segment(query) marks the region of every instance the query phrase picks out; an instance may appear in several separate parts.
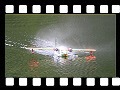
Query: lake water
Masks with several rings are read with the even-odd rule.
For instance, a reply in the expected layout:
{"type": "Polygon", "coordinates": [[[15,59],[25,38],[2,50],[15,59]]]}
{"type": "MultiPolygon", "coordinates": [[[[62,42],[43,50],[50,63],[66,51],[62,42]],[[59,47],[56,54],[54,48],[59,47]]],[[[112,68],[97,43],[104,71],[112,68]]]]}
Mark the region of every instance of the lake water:
{"type": "Polygon", "coordinates": [[[44,15],[24,14],[19,14],[21,15],[13,14],[6,14],[5,17],[5,77],[115,77],[116,75],[116,24],[116,16],[114,15],[102,15],[104,14],[98,15],[96,14],[82,15],[76,14],[78,15],[67,15],[65,14],[61,15],[57,15],[51,14],[47,15],[43,14],[44,15]],[[78,58],[70,60],[66,58],[56,59],[53,58],[53,51],[37,51],[33,55],[30,51],[25,49],[25,47],[55,47],[55,39],[57,40],[56,45],[57,46],[64,46],[72,48],[85,49],[89,48],[96,49],[96,52],[93,54],[96,56],[96,60],[87,62],[85,59],[86,54],[82,52],[76,52],[79,56],[78,58]]]}

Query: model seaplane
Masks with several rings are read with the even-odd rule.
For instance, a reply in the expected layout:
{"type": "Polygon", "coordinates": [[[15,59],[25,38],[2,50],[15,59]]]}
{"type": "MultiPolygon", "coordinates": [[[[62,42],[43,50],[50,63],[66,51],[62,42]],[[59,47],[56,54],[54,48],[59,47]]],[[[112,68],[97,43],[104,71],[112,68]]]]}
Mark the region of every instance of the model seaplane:
{"type": "Polygon", "coordinates": [[[86,56],[85,59],[88,60],[95,60],[96,58],[93,54],[93,52],[97,51],[94,49],[76,49],[68,48],[64,46],[61,46],[57,48],[48,48],[50,47],[46,48],[35,48],[31,47],[25,48],[31,50],[33,54],[35,50],[53,50],[54,52],[54,56],[65,58],[73,55],[72,52],[75,51],[83,52],[87,52],[91,55],[86,56]]]}

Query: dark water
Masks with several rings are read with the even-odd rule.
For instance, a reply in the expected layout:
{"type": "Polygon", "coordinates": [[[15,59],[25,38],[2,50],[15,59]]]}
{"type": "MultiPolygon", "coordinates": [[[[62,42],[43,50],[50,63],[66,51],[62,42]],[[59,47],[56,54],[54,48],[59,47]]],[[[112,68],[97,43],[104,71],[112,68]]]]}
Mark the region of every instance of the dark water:
{"type": "Polygon", "coordinates": [[[115,66],[116,60],[116,26],[115,28],[116,16],[114,15],[61,15],[51,15],[53,14],[47,15],[17,15],[13,14],[15,15],[6,15],[5,18],[5,76],[8,77],[115,77],[116,73],[116,64],[115,66]],[[78,48],[82,49],[91,48],[96,49],[96,52],[93,54],[98,58],[94,61],[92,61],[88,62],[84,59],[86,54],[78,52],[79,56],[78,58],[74,60],[62,59],[58,60],[54,60],[52,56],[52,51],[47,51],[36,53],[34,55],[29,52],[30,51],[23,48],[26,47],[55,47],[55,38],[57,41],[56,46],[64,46],[74,48],[78,48]]]}

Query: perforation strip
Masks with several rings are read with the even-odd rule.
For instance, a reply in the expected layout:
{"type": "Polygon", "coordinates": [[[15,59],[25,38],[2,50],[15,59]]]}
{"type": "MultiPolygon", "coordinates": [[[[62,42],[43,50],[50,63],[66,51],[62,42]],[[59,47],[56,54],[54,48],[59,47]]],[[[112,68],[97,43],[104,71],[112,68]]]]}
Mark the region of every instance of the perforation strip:
{"type": "MultiPolygon", "coordinates": [[[[59,13],[62,13],[60,14],[65,13],[69,13],[69,11],[74,11],[71,13],[120,13],[120,5],[110,5],[112,6],[106,5],[102,5],[98,6],[92,5],[86,5],[85,8],[83,6],[79,5],[73,5],[72,10],[70,10],[68,5],[59,5],[58,8],[59,13]],[[85,10],[87,12],[81,11],[85,9],[85,10]]],[[[44,13],[42,12],[48,13],[55,13],[56,9],[55,11],[56,7],[55,9],[54,5],[46,5],[44,10],[47,10],[45,11],[41,12],[44,7],[40,5],[32,5],[31,8],[33,10],[29,11],[35,14],[36,13],[44,13]]],[[[16,13],[18,12],[15,12],[15,8],[14,5],[6,5],[5,8],[5,13],[16,13]]],[[[19,8],[18,13],[29,13],[28,10],[28,9],[27,5],[19,5],[19,8]]]]}
{"type": "Polygon", "coordinates": [[[15,82],[15,79],[17,78],[6,78],[5,85],[8,86],[16,86],[17,84],[15,83],[18,83],[18,87],[19,86],[28,86],[30,83],[28,83],[28,80],[30,81],[31,80],[32,83],[31,84],[31,86],[70,86],[68,85],[77,86],[83,86],[85,83],[85,86],[120,86],[120,78],[99,78],[101,79],[93,78],[83,78],[85,79],[81,78],[72,78],[72,82],[69,81],[70,78],[57,78],[57,79],[56,81],[56,78],[45,78],[47,79],[39,78],[34,78],[30,79],[30,80],[28,79],[30,78],[22,78],[16,79],[19,81],[15,82]],[[43,81],[45,80],[45,84],[40,82],[44,82],[43,81]],[[111,80],[109,79],[112,79],[112,83],[110,82],[111,80]],[[58,83],[57,81],[58,80],[58,83]]]}

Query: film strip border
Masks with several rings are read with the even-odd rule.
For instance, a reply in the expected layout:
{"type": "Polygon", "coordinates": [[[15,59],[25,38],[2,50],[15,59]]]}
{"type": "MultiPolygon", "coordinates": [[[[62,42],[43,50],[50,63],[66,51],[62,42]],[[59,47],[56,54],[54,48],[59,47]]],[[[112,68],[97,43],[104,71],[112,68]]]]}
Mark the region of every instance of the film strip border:
{"type": "Polygon", "coordinates": [[[45,86],[120,86],[120,79],[119,77],[117,78],[6,78],[6,82],[5,82],[6,84],[4,85],[9,86],[42,86],[40,87],[45,86]]]}
{"type": "Polygon", "coordinates": [[[62,14],[67,13],[76,13],[74,14],[79,13],[85,14],[83,13],[87,14],[92,13],[94,14],[99,13],[103,14],[101,13],[108,13],[106,14],[111,13],[117,14],[115,13],[120,13],[120,5],[98,5],[100,6],[96,5],[57,5],[59,6],[53,5],[43,5],[45,6],[41,5],[30,5],[32,6],[28,5],[20,5],[16,6],[12,5],[6,5],[5,8],[5,13],[15,13],[15,14],[17,13],[22,14],[20,13],[24,14],[28,13],[26,14],[33,14],[38,13],[36,14],[41,13],[41,14],[48,13],[46,14],[51,13],[60,13],[60,14],[64,13],[62,14]]]}
{"type": "MultiPolygon", "coordinates": [[[[25,5],[5,5],[5,14],[52,14],[56,13],[61,14],[77,14],[75,13],[82,14],[113,14],[111,13],[116,14],[120,13],[120,5],[27,5],[23,4],[25,5]]],[[[42,86],[40,87],[45,86],[120,86],[120,79],[119,77],[117,78],[5,78],[5,86],[42,86]]]]}

